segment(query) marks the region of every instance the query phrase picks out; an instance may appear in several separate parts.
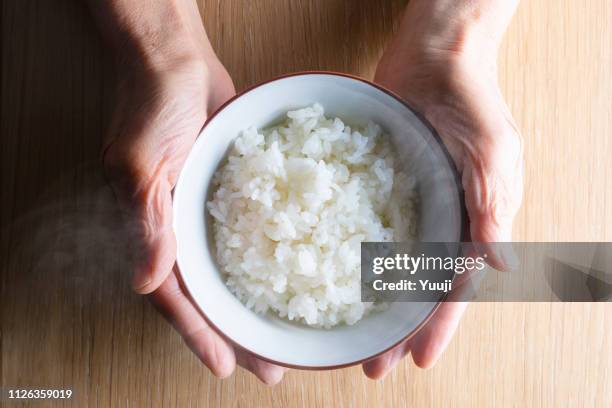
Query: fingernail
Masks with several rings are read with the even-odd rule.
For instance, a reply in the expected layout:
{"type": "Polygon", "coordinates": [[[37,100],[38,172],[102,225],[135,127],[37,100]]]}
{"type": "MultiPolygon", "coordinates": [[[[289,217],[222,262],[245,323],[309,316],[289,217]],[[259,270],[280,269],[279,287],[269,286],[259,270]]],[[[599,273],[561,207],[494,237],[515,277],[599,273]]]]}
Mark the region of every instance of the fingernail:
{"type": "Polygon", "coordinates": [[[269,386],[273,386],[281,382],[284,376],[285,371],[277,367],[277,369],[270,369],[264,372],[259,372],[255,375],[266,385],[269,386]]]}
{"type": "Polygon", "coordinates": [[[151,283],[151,277],[148,273],[142,272],[136,272],[134,275],[132,282],[132,287],[134,291],[139,292],[151,283]]]}
{"type": "Polygon", "coordinates": [[[501,252],[501,256],[505,266],[508,271],[513,271],[517,270],[519,265],[519,261],[513,247],[513,244],[509,242],[505,243],[500,243],[503,247],[501,252]]]}

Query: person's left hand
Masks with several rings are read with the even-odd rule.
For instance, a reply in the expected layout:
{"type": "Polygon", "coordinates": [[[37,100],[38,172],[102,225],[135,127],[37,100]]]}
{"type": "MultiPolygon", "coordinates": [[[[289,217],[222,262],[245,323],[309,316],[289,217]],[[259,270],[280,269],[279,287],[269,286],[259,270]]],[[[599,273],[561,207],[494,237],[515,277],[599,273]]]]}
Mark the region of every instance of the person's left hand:
{"type": "MultiPolygon", "coordinates": [[[[172,191],[189,152],[207,117],[235,93],[233,84],[227,72],[215,56],[209,43],[205,43],[203,49],[178,53],[180,46],[172,47],[173,55],[154,58],[155,62],[131,61],[128,67],[121,67],[120,73],[122,78],[117,107],[103,156],[105,170],[122,207],[131,245],[129,249],[134,258],[132,286],[136,292],[147,295],[152,302],[181,335],[189,347],[214,375],[222,378],[231,375],[237,363],[252,372],[265,384],[274,384],[280,381],[285,369],[266,362],[239,348],[217,333],[207,322],[191,301],[180,282],[176,269],[176,244],[172,226],[172,191]]],[[[189,43],[183,37],[182,44],[189,43]]]]}

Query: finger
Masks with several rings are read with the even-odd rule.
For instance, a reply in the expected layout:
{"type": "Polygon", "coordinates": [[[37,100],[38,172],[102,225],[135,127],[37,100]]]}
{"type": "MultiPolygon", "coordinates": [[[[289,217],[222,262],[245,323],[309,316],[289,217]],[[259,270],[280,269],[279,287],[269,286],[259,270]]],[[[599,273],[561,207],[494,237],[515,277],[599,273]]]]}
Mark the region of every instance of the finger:
{"type": "Polygon", "coordinates": [[[196,355],[211,371],[216,377],[225,378],[232,374],[235,368],[236,360],[233,348],[229,343],[210,327],[185,294],[175,274],[171,273],[168,277],[156,291],[148,296],[151,301],[181,335],[188,346],[196,355]]]}
{"type": "Polygon", "coordinates": [[[410,351],[409,342],[405,341],[382,355],[363,364],[362,367],[365,374],[369,378],[377,380],[382,378],[388,374],[410,351]]]}
{"type": "Polygon", "coordinates": [[[261,381],[265,384],[271,386],[279,383],[282,379],[287,368],[275,365],[260,359],[243,349],[237,348],[236,351],[236,358],[239,365],[252,373],[261,381]]]}
{"type": "Polygon", "coordinates": [[[473,210],[470,214],[470,234],[474,243],[473,245],[474,255],[485,257],[486,262],[495,269],[502,271],[514,270],[517,266],[518,260],[511,243],[512,237],[512,227],[513,217],[505,217],[501,220],[495,218],[491,212],[481,213],[473,210]]]}
{"type": "Polygon", "coordinates": [[[508,156],[517,156],[517,159],[509,159],[498,152],[499,148],[489,149],[489,155],[493,157],[484,160],[474,156],[464,168],[463,175],[463,184],[465,191],[466,208],[469,216],[471,240],[477,243],[476,247],[481,255],[487,253],[487,261],[490,265],[499,270],[508,270],[516,267],[517,261],[510,244],[501,245],[496,243],[512,241],[512,228],[514,218],[520,206],[522,191],[521,159],[520,146],[512,148],[513,144],[507,143],[511,146],[507,150],[517,150],[516,154],[507,153],[508,156]]]}
{"type": "Polygon", "coordinates": [[[469,217],[471,240],[475,242],[474,249],[481,255],[487,254],[487,262],[496,269],[505,269],[505,264],[502,255],[496,252],[488,243],[510,241],[512,232],[512,218],[506,214],[501,214],[501,199],[500,194],[493,191],[498,181],[492,178],[486,171],[475,166],[465,166],[463,177],[463,183],[465,187],[466,205],[469,217]]]}
{"type": "Polygon", "coordinates": [[[414,362],[418,366],[422,368],[429,368],[433,366],[447,347],[467,306],[466,302],[444,302],[440,306],[432,318],[417,334],[414,338],[410,340],[410,347],[414,362]]]}
{"type": "Polygon", "coordinates": [[[156,290],[170,273],[175,262],[176,244],[172,226],[172,199],[171,194],[172,186],[166,175],[159,169],[150,173],[137,168],[142,156],[131,154],[125,146],[116,141],[107,149],[104,158],[104,166],[124,216],[125,231],[128,238],[129,257],[133,263],[132,287],[137,293],[146,294],[156,290]]]}
{"type": "Polygon", "coordinates": [[[474,243],[473,245],[474,255],[480,256],[484,256],[488,264],[497,270],[504,271],[514,269],[517,262],[516,257],[513,252],[507,251],[511,248],[510,244],[500,244],[503,242],[509,242],[512,238],[512,218],[506,217],[500,220],[496,218],[492,212],[484,212],[472,211],[470,214],[470,234],[474,243]]]}
{"type": "Polygon", "coordinates": [[[134,254],[135,258],[134,273],[132,284],[134,290],[138,293],[144,294],[149,293],[158,288],[166,279],[172,270],[175,261],[176,243],[172,227],[172,206],[171,187],[167,180],[160,178],[150,184],[137,200],[134,216],[138,223],[135,227],[134,233],[135,237],[134,242],[137,247],[134,254]]]}

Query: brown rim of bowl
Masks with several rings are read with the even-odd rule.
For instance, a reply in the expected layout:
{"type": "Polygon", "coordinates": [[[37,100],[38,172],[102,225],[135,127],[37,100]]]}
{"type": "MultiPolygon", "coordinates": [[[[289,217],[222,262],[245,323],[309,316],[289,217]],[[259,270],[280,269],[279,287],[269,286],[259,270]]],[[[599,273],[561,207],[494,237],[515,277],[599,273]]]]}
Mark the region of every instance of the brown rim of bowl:
{"type": "MultiPolygon", "coordinates": [[[[360,81],[385,93],[399,102],[414,114],[430,131],[445,155],[450,167],[454,174],[461,208],[460,237],[460,243],[466,237],[467,215],[464,200],[464,193],[461,185],[459,173],[446,147],[435,129],[424,116],[414,109],[395,93],[366,79],[354,75],[332,71],[314,70],[312,71],[300,71],[281,75],[246,88],[229,99],[218,108],[206,121],[199,133],[198,137],[219,112],[235,100],[247,93],[259,87],[275,81],[291,77],[307,75],[328,75],[342,77],[360,81]]],[[[385,349],[368,357],[342,364],[321,366],[302,366],[274,360],[260,355],[252,351],[230,338],[224,333],[211,321],[193,298],[187,286],[184,282],[177,262],[174,263],[178,272],[179,283],[183,291],[188,298],[196,307],[209,326],[224,339],[233,345],[251,354],[257,358],[272,364],[288,368],[306,370],[330,370],[344,368],[365,363],[378,357],[410,339],[422,328],[427,324],[447,297],[448,292],[437,302],[427,316],[414,329],[401,339],[385,349]]],[[[455,280],[456,273],[452,279],[455,280]]]]}

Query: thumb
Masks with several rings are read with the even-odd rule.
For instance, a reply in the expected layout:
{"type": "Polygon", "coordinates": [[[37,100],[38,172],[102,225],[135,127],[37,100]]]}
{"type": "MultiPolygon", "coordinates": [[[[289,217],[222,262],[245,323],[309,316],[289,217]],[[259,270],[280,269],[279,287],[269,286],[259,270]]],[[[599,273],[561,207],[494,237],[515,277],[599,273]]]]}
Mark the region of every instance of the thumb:
{"type": "Polygon", "coordinates": [[[160,164],[153,169],[147,168],[146,155],[125,153],[133,149],[125,148],[116,140],[104,152],[103,160],[104,168],[122,211],[128,242],[129,259],[133,262],[132,288],[138,293],[147,294],[157,289],[170,273],[175,262],[176,243],[172,227],[172,186],[164,170],[164,165],[160,164]]]}
{"type": "Polygon", "coordinates": [[[518,261],[511,246],[513,221],[520,204],[522,192],[522,179],[520,171],[511,173],[493,169],[485,172],[482,167],[469,165],[464,168],[463,181],[467,211],[469,216],[471,241],[477,243],[476,248],[481,255],[486,254],[488,263],[494,268],[502,271],[511,270],[517,267],[518,261]]]}

